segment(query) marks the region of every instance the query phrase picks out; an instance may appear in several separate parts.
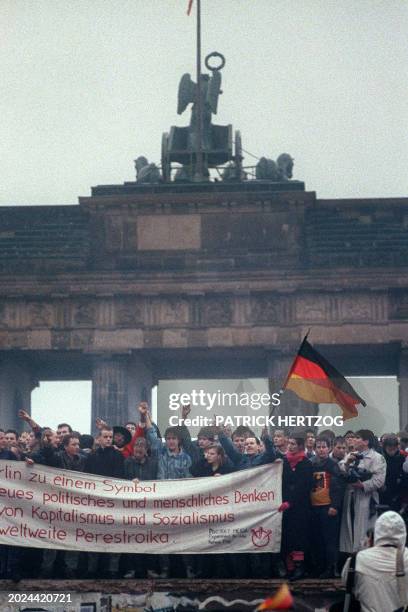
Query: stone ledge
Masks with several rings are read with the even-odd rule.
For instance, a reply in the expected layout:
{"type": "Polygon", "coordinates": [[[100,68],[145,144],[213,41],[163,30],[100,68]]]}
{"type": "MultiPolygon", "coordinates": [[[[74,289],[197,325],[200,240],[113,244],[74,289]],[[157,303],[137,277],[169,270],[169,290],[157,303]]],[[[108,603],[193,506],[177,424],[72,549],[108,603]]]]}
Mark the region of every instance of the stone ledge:
{"type": "MultiPolygon", "coordinates": [[[[121,593],[138,593],[166,591],[189,593],[211,593],[236,594],[237,592],[266,593],[276,590],[284,581],[280,579],[236,579],[232,580],[200,579],[158,579],[100,580],[96,579],[84,580],[50,580],[40,579],[36,580],[30,579],[16,583],[10,580],[0,580],[0,591],[19,592],[69,592],[73,593],[90,592],[108,593],[112,594],[121,593]]],[[[344,592],[344,586],[339,579],[329,580],[308,579],[289,584],[291,591],[298,594],[340,593],[344,592]]]]}

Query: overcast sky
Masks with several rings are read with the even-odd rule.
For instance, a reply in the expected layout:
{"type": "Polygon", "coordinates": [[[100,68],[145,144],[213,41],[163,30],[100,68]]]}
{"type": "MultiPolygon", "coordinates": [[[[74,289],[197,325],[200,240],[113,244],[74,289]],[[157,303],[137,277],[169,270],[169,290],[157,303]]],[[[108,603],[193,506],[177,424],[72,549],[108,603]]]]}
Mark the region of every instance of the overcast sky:
{"type": "MultiPolygon", "coordinates": [[[[195,73],[195,14],[186,17],[187,0],[0,0],[2,92],[0,98],[0,155],[1,161],[0,204],[75,204],[79,195],[89,195],[91,185],[117,183],[134,179],[133,161],[140,153],[159,163],[161,134],[173,125],[188,125],[189,111],[180,117],[175,113],[178,82],[183,72],[195,73]]],[[[307,189],[316,191],[319,197],[377,197],[406,196],[408,189],[408,136],[407,56],[408,2],[399,0],[203,0],[203,55],[216,50],[227,56],[217,122],[241,129],[244,148],[257,156],[277,157],[281,152],[289,152],[295,157],[295,178],[305,180],[307,189]]],[[[252,164],[253,158],[247,155],[244,163],[252,164]]]]}
{"type": "MultiPolygon", "coordinates": [[[[89,195],[92,185],[118,183],[134,179],[133,160],[142,154],[159,164],[162,133],[174,125],[188,125],[190,112],[176,115],[178,81],[184,72],[195,73],[195,13],[186,17],[187,0],[0,0],[0,65],[2,88],[0,99],[1,153],[0,205],[76,204],[79,195],[89,195]]],[[[295,158],[295,175],[321,198],[406,196],[408,191],[408,124],[407,67],[408,2],[399,0],[202,0],[203,56],[215,50],[226,56],[217,123],[230,124],[241,131],[244,149],[256,156],[276,157],[286,151],[295,158]]],[[[54,410],[66,395],[42,387],[33,394],[34,404],[54,410]]],[[[89,387],[74,392],[76,407],[89,406],[89,387]]],[[[68,409],[61,409],[62,420],[72,412],[72,394],[68,393],[68,409]]],[[[253,164],[255,159],[247,154],[244,163],[253,164]]]]}

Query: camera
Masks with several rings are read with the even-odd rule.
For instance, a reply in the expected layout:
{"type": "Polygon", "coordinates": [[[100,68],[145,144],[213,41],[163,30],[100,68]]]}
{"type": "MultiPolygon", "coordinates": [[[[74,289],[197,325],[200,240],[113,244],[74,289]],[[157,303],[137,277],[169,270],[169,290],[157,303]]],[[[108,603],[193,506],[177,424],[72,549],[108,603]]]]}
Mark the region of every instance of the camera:
{"type": "Polygon", "coordinates": [[[347,481],[353,483],[358,481],[363,482],[369,480],[372,476],[372,472],[362,467],[359,467],[359,463],[363,458],[363,454],[356,454],[354,462],[350,466],[347,481]]]}

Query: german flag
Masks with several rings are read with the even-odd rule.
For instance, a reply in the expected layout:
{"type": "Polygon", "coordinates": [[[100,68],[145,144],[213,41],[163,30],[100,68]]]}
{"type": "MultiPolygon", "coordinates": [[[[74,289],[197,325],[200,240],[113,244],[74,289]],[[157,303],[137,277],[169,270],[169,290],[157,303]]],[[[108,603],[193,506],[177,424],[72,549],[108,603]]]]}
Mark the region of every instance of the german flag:
{"type": "Polygon", "coordinates": [[[357,403],[366,406],[365,401],[359,396],[345,378],[321,355],[317,352],[307,340],[306,335],[294,360],[282,389],[290,389],[300,398],[310,402],[319,403],[330,403],[337,404],[342,408],[344,420],[358,416],[357,403]]]}

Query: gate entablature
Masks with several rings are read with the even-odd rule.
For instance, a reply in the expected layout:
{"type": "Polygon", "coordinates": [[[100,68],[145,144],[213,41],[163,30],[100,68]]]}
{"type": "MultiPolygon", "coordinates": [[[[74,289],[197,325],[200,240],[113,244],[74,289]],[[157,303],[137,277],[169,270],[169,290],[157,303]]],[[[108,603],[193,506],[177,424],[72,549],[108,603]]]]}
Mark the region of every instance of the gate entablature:
{"type": "MultiPolygon", "coordinates": [[[[408,334],[408,199],[379,200],[317,201],[313,192],[214,191],[204,190],[178,193],[113,193],[82,198],[80,206],[60,207],[0,208],[0,349],[3,360],[14,360],[16,355],[35,356],[24,374],[27,394],[42,354],[69,355],[72,360],[86,359],[96,388],[120,387],[117,397],[119,413],[149,389],[156,373],[150,360],[150,351],[238,351],[268,351],[290,346],[294,352],[307,328],[312,326],[314,343],[324,347],[370,345],[395,348],[408,334]]],[[[405,347],[394,350],[395,373],[407,372],[405,347]]],[[[401,424],[408,418],[408,392],[401,373],[401,424]]],[[[100,413],[106,392],[94,392],[94,409],[100,413]]],[[[15,382],[17,388],[22,366],[17,362],[15,382]]]]}

